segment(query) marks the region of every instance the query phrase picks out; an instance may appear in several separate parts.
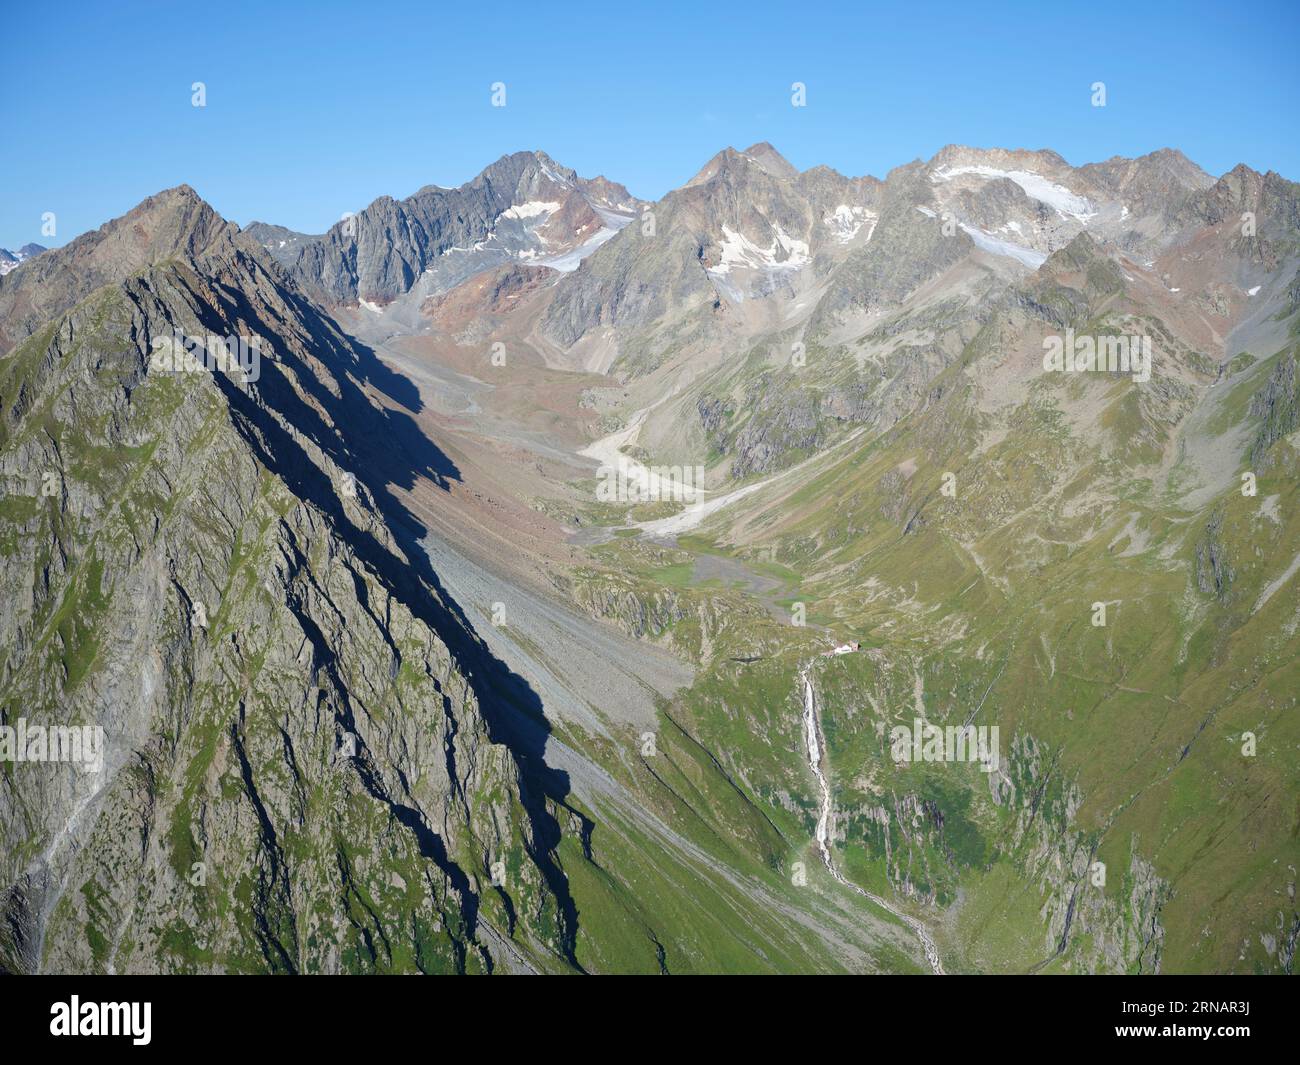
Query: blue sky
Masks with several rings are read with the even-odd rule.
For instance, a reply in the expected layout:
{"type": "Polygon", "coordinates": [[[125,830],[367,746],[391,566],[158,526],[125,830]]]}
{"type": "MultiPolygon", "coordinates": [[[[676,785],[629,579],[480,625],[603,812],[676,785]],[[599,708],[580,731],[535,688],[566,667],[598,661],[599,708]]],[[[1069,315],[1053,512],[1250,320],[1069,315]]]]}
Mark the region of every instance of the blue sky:
{"type": "Polygon", "coordinates": [[[0,245],[62,244],[165,187],[189,182],[225,216],[244,225],[257,218],[316,233],[382,194],[404,197],[425,184],[459,185],[505,152],[539,147],[586,176],[602,173],[650,199],[685,181],[721,147],[769,140],[800,169],[824,162],[847,174],[876,174],[951,144],[1055,149],[1074,164],[1175,146],[1217,176],[1239,162],[1300,180],[1300,3],[972,3],[660,2],[645,6],[571,3],[194,3],[31,4],[2,0],[7,51],[0,114],[5,160],[0,169],[0,245]],[[807,85],[807,107],[792,108],[789,87],[797,80],[807,85]],[[499,80],[507,86],[506,108],[490,106],[490,86],[499,80]],[[1107,107],[1091,107],[1091,84],[1106,83],[1107,107]],[[56,212],[56,238],[41,236],[41,215],[56,212]],[[206,84],[207,107],[190,106],[194,81],[206,84]]]}

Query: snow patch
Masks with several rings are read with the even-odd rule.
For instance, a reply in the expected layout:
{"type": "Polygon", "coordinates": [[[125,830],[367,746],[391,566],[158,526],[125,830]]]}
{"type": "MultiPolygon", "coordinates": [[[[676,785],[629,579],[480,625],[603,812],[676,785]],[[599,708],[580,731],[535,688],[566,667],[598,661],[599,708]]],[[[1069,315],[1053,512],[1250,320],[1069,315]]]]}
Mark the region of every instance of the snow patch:
{"type": "Polygon", "coordinates": [[[502,213],[501,217],[513,219],[521,219],[532,218],[552,213],[560,208],[561,204],[557,202],[529,201],[522,204],[514,205],[502,213]]]}
{"type": "Polygon", "coordinates": [[[0,278],[33,256],[21,249],[15,252],[10,252],[0,247],[0,278]]]}
{"type": "Polygon", "coordinates": [[[577,269],[582,260],[616,235],[619,230],[603,226],[595,235],[576,248],[566,253],[539,260],[537,264],[562,272],[571,272],[577,269]]]}
{"type": "Polygon", "coordinates": [[[1037,270],[1047,258],[1046,254],[1011,242],[1000,239],[964,223],[959,223],[961,229],[970,236],[976,246],[990,253],[1015,259],[1031,269],[1037,270]]]}
{"type": "Polygon", "coordinates": [[[766,247],[760,247],[743,234],[732,230],[724,224],[720,263],[708,270],[711,274],[727,275],[736,267],[762,270],[766,272],[775,272],[800,269],[811,261],[808,243],[787,235],[779,224],[773,227],[774,235],[772,243],[766,247]]]}
{"type": "Polygon", "coordinates": [[[869,241],[879,216],[863,207],[840,204],[831,212],[824,215],[823,221],[836,241],[841,244],[847,244],[855,237],[865,223],[870,225],[867,235],[869,241]]]}
{"type": "Polygon", "coordinates": [[[1003,170],[983,165],[967,165],[938,169],[932,174],[932,181],[947,181],[962,175],[970,175],[986,178],[1003,178],[1013,181],[1030,197],[1050,206],[1063,216],[1071,217],[1084,224],[1098,213],[1090,201],[1036,173],[1018,170],[1003,170]]]}

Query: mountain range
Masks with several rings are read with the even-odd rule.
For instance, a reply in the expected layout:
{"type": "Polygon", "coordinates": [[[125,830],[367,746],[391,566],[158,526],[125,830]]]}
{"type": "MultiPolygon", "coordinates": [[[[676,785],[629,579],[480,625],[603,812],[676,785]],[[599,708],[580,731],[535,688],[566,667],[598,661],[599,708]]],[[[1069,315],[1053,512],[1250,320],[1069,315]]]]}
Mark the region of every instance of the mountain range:
{"type": "Polygon", "coordinates": [[[795,167],[763,143],[719,152],[681,186],[653,202],[531,150],[502,157],[465,185],[379,199],[318,235],[225,220],[188,185],[167,190],[61,248],[0,255],[0,722],[103,729],[103,765],[95,771],[43,760],[5,762],[0,778],[0,969],[12,972],[1292,972],[1300,923],[1296,900],[1300,587],[1300,185],[1241,165],[1216,178],[1173,149],[1074,167],[1054,152],[950,147],[877,178],[795,167]],[[997,729],[994,760],[898,757],[897,729],[997,729]],[[174,337],[253,340],[257,364],[184,373],[155,356],[174,337]],[[612,467],[639,484],[698,468],[700,483],[676,498],[608,497],[599,487],[612,467]]]}
{"type": "Polygon", "coordinates": [[[15,253],[0,247],[0,276],[4,275],[26,260],[46,250],[43,246],[32,243],[28,243],[19,248],[15,253]]]}

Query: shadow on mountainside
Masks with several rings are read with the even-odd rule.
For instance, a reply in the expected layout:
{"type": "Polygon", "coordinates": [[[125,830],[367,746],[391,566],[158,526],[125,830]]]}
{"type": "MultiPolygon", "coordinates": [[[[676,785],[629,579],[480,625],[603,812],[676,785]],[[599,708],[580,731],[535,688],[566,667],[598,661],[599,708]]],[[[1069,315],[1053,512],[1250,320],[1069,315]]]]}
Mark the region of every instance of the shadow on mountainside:
{"type": "MultiPolygon", "coordinates": [[[[491,740],[509,748],[520,768],[519,789],[533,835],[524,844],[558,906],[562,955],[571,966],[581,969],[575,954],[578,916],[567,878],[555,855],[562,831],[546,800],[566,808],[582,821],[584,841],[590,833],[588,820],[568,805],[569,775],[546,765],[543,752],[551,730],[537,692],[490,651],[463,610],[441,583],[420,543],[430,532],[391,489],[411,489],[420,478],[429,478],[445,490],[461,476],[457,466],[404,413],[376,406],[359,386],[363,380],[413,411],[421,404],[414,384],[382,363],[371,349],[340,333],[309,301],[283,288],[279,293],[311,331],[311,354],[330,371],[338,387],[337,396],[305,358],[277,342],[272,351],[263,347],[260,379],[247,391],[222,373],[212,375],[229,403],[235,426],[263,463],[298,495],[328,515],[337,534],[401,602],[440,636],[475,696],[491,740]],[[348,518],[336,487],[287,425],[357,479],[359,504],[367,493],[385,517],[398,552],[348,518]],[[307,402],[285,373],[290,370],[312,402],[307,402]]],[[[441,867],[464,901],[470,940],[474,940],[479,904],[468,877],[455,864],[421,810],[390,795],[360,748],[354,761],[367,789],[414,833],[422,854],[441,867]]],[[[274,342],[278,338],[238,288],[223,288],[224,315],[201,303],[201,325],[218,335],[228,334],[232,323],[274,342]]],[[[318,659],[332,670],[334,657],[319,631],[313,638],[318,659]]],[[[342,727],[355,731],[344,685],[336,676],[345,705],[342,727]]],[[[501,891],[513,934],[515,904],[501,891]]],[[[309,635],[315,628],[299,613],[309,635]]]]}

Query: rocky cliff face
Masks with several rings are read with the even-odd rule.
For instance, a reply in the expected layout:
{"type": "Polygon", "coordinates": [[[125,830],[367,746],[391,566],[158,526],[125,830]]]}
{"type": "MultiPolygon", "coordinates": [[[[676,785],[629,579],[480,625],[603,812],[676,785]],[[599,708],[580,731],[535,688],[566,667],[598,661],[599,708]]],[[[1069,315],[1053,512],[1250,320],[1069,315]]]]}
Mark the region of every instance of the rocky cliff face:
{"type": "Polygon", "coordinates": [[[786,468],[853,426],[883,428],[930,401],[932,385],[958,358],[989,355],[1003,310],[1059,328],[1085,326],[1089,310],[1119,309],[1135,323],[1169,315],[1169,302],[1197,310],[1176,312],[1177,346],[1204,351],[1219,342],[1267,276],[1293,260],[1297,250],[1296,185],[1240,166],[1216,181],[1175,150],[1073,168],[1056,153],[947,146],[928,161],[899,166],[882,181],[846,178],[822,167],[799,173],[766,145],[719,153],[691,181],[652,206],[653,236],[632,225],[556,284],[537,331],[576,365],[633,380],[682,379],[688,395],[651,411],[638,436],[643,446],[679,460],[709,454],[726,460],[714,475],[721,481],[786,468]],[[693,415],[701,404],[729,413],[701,424],[693,415]]]}
{"type": "Polygon", "coordinates": [[[729,148],[715,156],[694,178],[653,206],[652,215],[631,226],[590,258],[581,272],[561,282],[541,328],[544,334],[564,349],[602,328],[616,332],[626,346],[637,333],[691,314],[707,306],[802,293],[809,279],[823,274],[855,243],[867,239],[877,217],[873,207],[880,184],[870,179],[848,179],[823,166],[801,174],[768,144],[762,142],[742,152],[729,148]]]}
{"type": "Polygon", "coordinates": [[[484,269],[512,261],[571,268],[566,260],[600,235],[602,228],[624,224],[638,204],[621,186],[602,178],[587,181],[541,152],[521,152],[503,157],[470,182],[452,190],[429,185],[403,201],[383,196],[357,215],[340,221],[322,238],[303,242],[292,265],[293,274],[305,285],[331,303],[354,303],[359,299],[382,306],[411,290],[425,271],[437,266],[453,281],[458,282],[484,269]]]}
{"type": "Polygon", "coordinates": [[[176,256],[198,254],[225,231],[238,229],[222,219],[190,188],[184,185],[150,196],[128,214],[59,248],[36,258],[22,268],[0,278],[0,356],[34,332],[40,326],[105,284],[121,281],[147,265],[176,256]]]}
{"type": "MultiPolygon", "coordinates": [[[[184,190],[154,200],[53,261],[90,263],[86,277],[67,266],[56,301],[70,306],[18,345],[0,365],[1,592],[7,605],[0,626],[3,722],[102,727],[105,757],[99,772],[57,761],[6,764],[0,777],[0,967],[10,971],[447,971],[571,967],[575,914],[556,855],[560,789],[530,757],[540,726],[527,689],[490,656],[412,545],[416,527],[385,488],[413,475],[455,476],[441,455],[402,447],[412,437],[366,395],[366,388],[399,388],[374,357],[339,334],[257,248],[184,190]],[[258,379],[227,368],[175,374],[150,363],[156,340],[178,330],[189,336],[248,336],[263,342],[258,379]],[[132,249],[138,269],[101,258],[106,248],[132,249]]],[[[38,313],[27,288],[5,292],[38,313]]]]}

